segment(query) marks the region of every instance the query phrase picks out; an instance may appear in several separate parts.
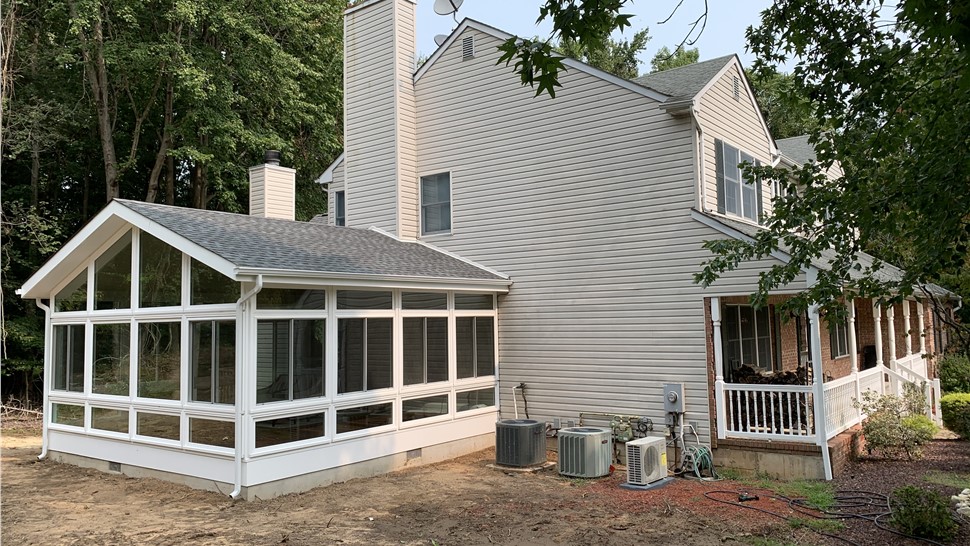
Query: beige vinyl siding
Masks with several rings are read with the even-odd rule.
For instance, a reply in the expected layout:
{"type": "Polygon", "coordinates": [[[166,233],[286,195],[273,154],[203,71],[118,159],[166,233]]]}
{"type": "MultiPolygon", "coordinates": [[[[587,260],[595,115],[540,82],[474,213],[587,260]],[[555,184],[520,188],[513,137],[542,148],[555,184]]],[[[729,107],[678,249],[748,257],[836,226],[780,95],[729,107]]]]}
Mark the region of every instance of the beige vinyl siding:
{"type": "Polygon", "coordinates": [[[393,212],[396,205],[397,162],[395,151],[396,126],[395,89],[395,42],[393,5],[398,0],[386,0],[345,15],[345,50],[344,73],[345,109],[345,163],[348,226],[365,227],[375,226],[396,234],[397,220],[393,212]]]}
{"type": "MultiPolygon", "coordinates": [[[[521,87],[511,68],[496,65],[498,40],[470,28],[466,33],[475,37],[476,59],[461,61],[461,35],[416,84],[419,175],[452,172],[452,234],[423,237],[430,243],[510,275],[514,284],[499,302],[501,415],[512,416],[511,386],[526,382],[530,417],[576,419],[581,411],[638,414],[663,422],[662,383],[686,382],[688,420],[700,422],[704,439],[709,430],[703,291],[691,279],[708,253],[701,248],[703,240],[721,235],[689,217],[695,197],[691,121],[666,115],[653,100],[574,69],[565,73],[556,99],[533,98],[534,90],[521,87]]],[[[729,278],[718,289],[749,291],[757,277],[729,278]]]]}
{"type": "MultiPolygon", "coordinates": [[[[336,217],[335,203],[336,203],[335,193],[339,191],[345,191],[344,163],[343,162],[335,168],[332,174],[332,180],[328,187],[328,221],[329,225],[335,225],[336,217]]],[[[346,200],[345,202],[345,215],[346,213],[346,200]]]]}
{"type": "Polygon", "coordinates": [[[295,215],[295,171],[289,168],[272,165],[260,165],[250,169],[250,214],[254,216],[294,220],[295,215]]]}
{"type": "Polygon", "coordinates": [[[418,209],[418,188],[416,158],[416,133],[413,76],[416,61],[415,52],[416,35],[414,11],[417,7],[409,2],[399,2],[398,10],[410,10],[407,16],[397,18],[397,36],[396,65],[398,83],[397,90],[397,108],[398,112],[397,127],[398,192],[398,235],[403,238],[416,238],[419,232],[418,209]]]}
{"type": "MultiPolygon", "coordinates": [[[[747,93],[741,73],[736,64],[732,64],[700,99],[698,119],[703,132],[704,165],[703,174],[705,197],[704,210],[717,212],[717,193],[715,151],[715,139],[719,139],[751,155],[765,164],[770,164],[772,143],[761,124],[760,110],[747,93]],[[740,101],[734,98],[734,77],[739,78],[740,101]]],[[[763,182],[762,187],[763,208],[765,215],[771,212],[771,185],[763,182]]]]}

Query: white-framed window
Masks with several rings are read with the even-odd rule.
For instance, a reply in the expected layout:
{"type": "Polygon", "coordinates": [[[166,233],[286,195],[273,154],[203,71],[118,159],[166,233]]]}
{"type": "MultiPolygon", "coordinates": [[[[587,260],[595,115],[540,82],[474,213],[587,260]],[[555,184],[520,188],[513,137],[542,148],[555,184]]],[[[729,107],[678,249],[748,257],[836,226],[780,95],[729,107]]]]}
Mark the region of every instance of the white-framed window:
{"type": "Polygon", "coordinates": [[[427,176],[422,176],[420,180],[422,234],[448,233],[451,229],[451,194],[450,173],[446,172],[427,176]]]}
{"type": "Polygon", "coordinates": [[[840,321],[836,321],[830,324],[830,349],[832,358],[844,357],[849,355],[848,340],[848,326],[845,320],[840,321]]]}
{"type": "Polygon", "coordinates": [[[729,371],[734,371],[745,365],[763,371],[772,371],[771,344],[771,328],[769,316],[769,311],[767,307],[756,309],[749,305],[725,305],[722,315],[721,329],[725,362],[729,371]]]}
{"type": "Polygon", "coordinates": [[[84,324],[53,325],[53,376],[52,389],[73,392],[84,392],[85,328],[84,324]]]}
{"type": "Polygon", "coordinates": [[[335,226],[346,226],[346,212],[345,191],[334,191],[334,208],[335,226]]]}
{"type": "Polygon", "coordinates": [[[762,191],[760,181],[746,179],[740,167],[741,162],[757,166],[761,163],[748,154],[716,138],[715,143],[718,212],[736,215],[757,222],[762,214],[762,191]]]}

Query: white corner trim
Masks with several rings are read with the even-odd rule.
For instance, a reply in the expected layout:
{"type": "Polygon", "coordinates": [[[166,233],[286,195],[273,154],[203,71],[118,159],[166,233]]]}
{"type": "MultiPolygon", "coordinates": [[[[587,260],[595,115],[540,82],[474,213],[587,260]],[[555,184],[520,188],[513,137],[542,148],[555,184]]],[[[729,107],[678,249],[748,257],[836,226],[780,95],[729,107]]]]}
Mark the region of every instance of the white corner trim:
{"type": "MultiPolygon", "coordinates": [[[[347,8],[344,12],[345,16],[361,10],[384,1],[385,0],[365,0],[355,5],[347,8]]],[[[417,4],[417,0],[404,0],[413,4],[417,4]]]]}
{"type": "MultiPolygon", "coordinates": [[[[413,79],[415,85],[437,60],[467,28],[471,28],[500,40],[507,40],[514,36],[509,33],[472,19],[465,18],[446,40],[414,74],[413,79]]],[[[633,82],[613,75],[571,58],[563,58],[563,64],[569,69],[575,69],[662,103],[670,97],[633,82]]]]}
{"type": "Polygon", "coordinates": [[[314,182],[320,184],[327,184],[333,182],[333,174],[336,168],[344,162],[345,156],[345,152],[341,152],[341,153],[314,182]]]}
{"type": "MultiPolygon", "coordinates": [[[[755,241],[753,238],[712,218],[707,214],[702,213],[692,208],[690,214],[691,218],[709,227],[730,237],[750,243],[755,241]]],[[[790,263],[791,259],[790,255],[780,250],[770,252],[770,256],[784,263],[790,263]]],[[[812,265],[807,268],[801,268],[807,274],[817,274],[818,269],[812,265]]]]}

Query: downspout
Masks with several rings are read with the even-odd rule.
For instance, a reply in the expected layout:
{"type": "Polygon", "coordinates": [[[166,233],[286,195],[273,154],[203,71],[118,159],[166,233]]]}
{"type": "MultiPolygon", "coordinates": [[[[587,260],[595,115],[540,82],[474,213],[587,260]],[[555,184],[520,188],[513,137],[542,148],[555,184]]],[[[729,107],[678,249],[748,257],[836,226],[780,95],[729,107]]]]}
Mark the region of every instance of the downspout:
{"type": "Polygon", "coordinates": [[[237,499],[241,491],[242,473],[242,459],[244,443],[243,432],[243,417],[248,414],[245,410],[248,405],[246,393],[249,389],[243,388],[247,371],[246,364],[250,361],[249,346],[247,333],[248,325],[244,323],[244,318],[243,306],[252,298],[261,291],[263,284],[263,275],[257,275],[255,287],[244,294],[236,303],[237,339],[236,337],[237,352],[236,396],[235,413],[235,444],[234,467],[234,489],[229,495],[233,500],[237,499]]]}
{"type": "Polygon", "coordinates": [[[36,459],[43,460],[47,459],[49,445],[48,432],[48,425],[50,416],[49,405],[50,407],[49,398],[51,373],[50,366],[50,353],[49,349],[52,331],[51,322],[51,308],[43,303],[41,299],[35,299],[36,306],[45,312],[44,359],[43,386],[42,421],[42,451],[36,459]]]}
{"type": "Polygon", "coordinates": [[[697,210],[700,212],[706,212],[706,182],[704,176],[705,172],[704,167],[704,144],[703,131],[698,120],[699,115],[696,104],[692,102],[690,109],[690,115],[694,129],[694,137],[696,140],[694,147],[695,157],[695,174],[698,185],[698,197],[697,210]]]}

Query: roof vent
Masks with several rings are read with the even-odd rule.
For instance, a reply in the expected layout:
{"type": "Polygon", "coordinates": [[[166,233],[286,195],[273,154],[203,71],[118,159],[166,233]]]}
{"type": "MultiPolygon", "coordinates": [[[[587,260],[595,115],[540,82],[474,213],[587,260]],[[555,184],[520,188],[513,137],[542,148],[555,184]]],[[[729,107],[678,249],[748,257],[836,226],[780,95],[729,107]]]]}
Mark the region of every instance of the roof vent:
{"type": "Polygon", "coordinates": [[[280,151],[276,150],[266,150],[264,154],[264,163],[270,165],[279,165],[281,157],[280,151]]]}
{"type": "Polygon", "coordinates": [[[733,95],[735,100],[740,102],[740,80],[738,76],[734,76],[733,81],[733,95]]]}
{"type": "Polygon", "coordinates": [[[475,54],[474,40],[474,36],[465,36],[462,41],[462,59],[465,60],[469,59],[474,58],[475,54]]]}

